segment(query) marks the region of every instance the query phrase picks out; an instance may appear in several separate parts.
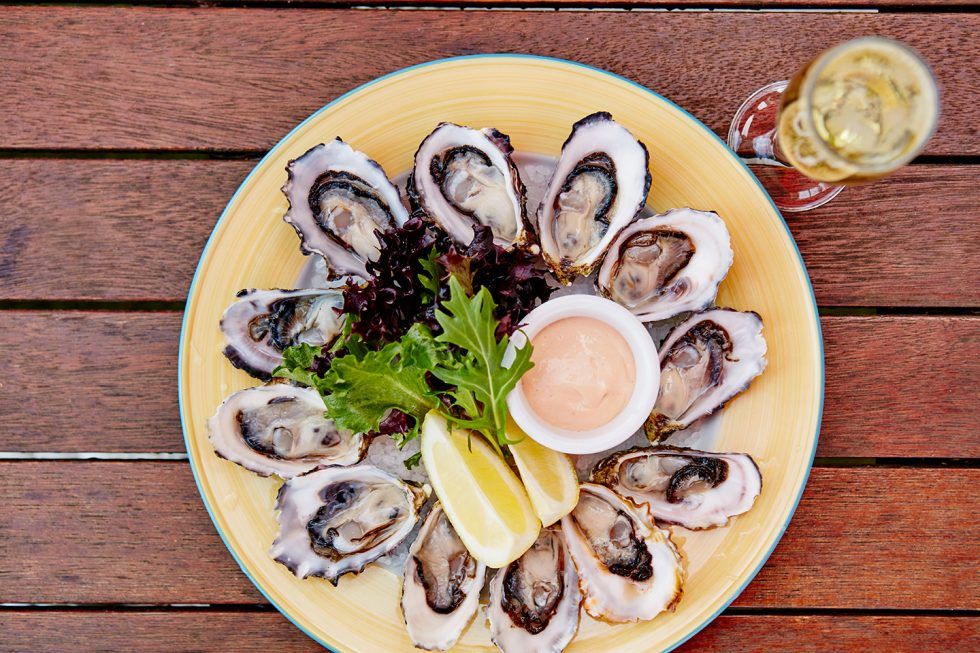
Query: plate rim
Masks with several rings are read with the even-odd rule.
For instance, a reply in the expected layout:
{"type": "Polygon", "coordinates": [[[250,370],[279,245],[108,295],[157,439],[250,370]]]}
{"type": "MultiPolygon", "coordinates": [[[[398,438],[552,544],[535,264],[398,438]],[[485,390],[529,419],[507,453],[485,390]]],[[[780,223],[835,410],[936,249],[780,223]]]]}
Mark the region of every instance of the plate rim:
{"type": "MultiPolygon", "coordinates": [[[[252,168],[229,199],[214,226],[202,250],[188,289],[185,307],[196,290],[203,263],[215,241],[215,236],[236,201],[268,159],[272,158],[293,135],[324,112],[351,96],[389,79],[407,72],[445,63],[481,59],[497,59],[534,60],[581,68],[604,75],[625,83],[666,103],[683,114],[724,148],[762,192],[786,233],[802,270],[815,320],[819,360],[819,398],[813,442],[801,485],[786,519],[773,543],[744,581],[722,605],[664,651],[674,651],[717,619],[742,593],[767,563],[793,518],[804,493],[812,470],[821,430],[825,397],[825,355],[819,311],[808,269],[785,219],[762,184],[743,161],[729,147],[725,141],[687,110],[661,94],[629,78],[589,64],[557,57],[520,53],[481,53],[433,59],[397,69],[376,77],[341,94],[319,108],[285,134],[252,168]]],[[[230,544],[218,522],[202,485],[196,460],[192,454],[186,417],[183,383],[186,334],[188,328],[190,312],[185,308],[180,328],[177,364],[178,408],[184,445],[197,490],[209,517],[223,544],[245,576],[277,611],[308,637],[332,653],[340,653],[300,623],[272,598],[253,576],[230,544]]]]}

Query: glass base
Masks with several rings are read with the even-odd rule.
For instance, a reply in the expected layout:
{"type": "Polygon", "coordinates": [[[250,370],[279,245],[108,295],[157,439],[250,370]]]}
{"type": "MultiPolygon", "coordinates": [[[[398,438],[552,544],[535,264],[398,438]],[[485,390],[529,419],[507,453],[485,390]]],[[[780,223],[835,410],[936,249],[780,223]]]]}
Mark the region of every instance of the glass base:
{"type": "Polygon", "coordinates": [[[769,84],[756,91],[745,100],[736,113],[728,132],[728,145],[755,174],[781,211],[798,212],[814,209],[830,201],[842,191],[844,186],[815,181],[796,171],[780,154],[776,137],[780,100],[788,82],[781,81],[769,84]]]}

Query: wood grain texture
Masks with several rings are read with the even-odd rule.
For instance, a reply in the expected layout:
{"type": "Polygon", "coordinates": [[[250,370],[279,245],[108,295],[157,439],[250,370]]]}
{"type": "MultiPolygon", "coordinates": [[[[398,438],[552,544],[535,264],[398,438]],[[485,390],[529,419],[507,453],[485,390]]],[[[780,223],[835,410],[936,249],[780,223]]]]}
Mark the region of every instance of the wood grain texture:
{"type": "MultiPolygon", "coordinates": [[[[6,493],[0,507],[0,539],[4,544],[4,556],[0,560],[0,602],[167,603],[260,603],[261,598],[224,549],[206,515],[186,463],[0,462],[0,482],[6,493]]],[[[814,469],[803,500],[781,544],[757,578],[736,602],[739,607],[980,609],[980,573],[977,569],[974,536],[980,524],[980,500],[974,490],[980,479],[980,469],[945,469],[826,468],[814,469]]]]}
{"type": "Polygon", "coordinates": [[[622,74],[671,98],[721,134],[746,94],[771,81],[791,76],[805,61],[832,44],[869,32],[899,38],[921,51],[936,71],[943,100],[942,125],[926,150],[934,154],[980,154],[980,107],[971,75],[977,54],[974,37],[980,25],[980,16],[968,14],[772,14],[732,13],[403,11],[215,9],[87,8],[10,7],[0,15],[0,148],[122,148],[264,150],[326,101],[381,74],[439,57],[489,52],[525,52],[577,60],[622,74]]]}
{"type": "MultiPolygon", "coordinates": [[[[130,650],[138,638],[140,653],[189,653],[201,651],[233,651],[237,653],[316,653],[324,650],[278,613],[194,612],[75,612],[51,610],[42,612],[16,611],[0,613],[0,628],[4,633],[4,648],[9,653],[33,653],[38,650],[102,653],[130,650]]],[[[801,643],[826,642],[838,650],[892,651],[975,650],[980,647],[980,620],[966,617],[788,616],[737,616],[723,615],[678,650],[683,652],[726,653],[732,651],[756,652],[802,650],[801,643]]]]}
{"type": "MultiPolygon", "coordinates": [[[[34,451],[175,452],[184,450],[175,395],[176,351],[181,315],[174,313],[128,313],[0,311],[0,358],[9,364],[0,398],[0,411],[7,427],[0,443],[0,451],[34,451]]],[[[976,411],[975,380],[980,377],[980,359],[974,353],[980,345],[980,317],[826,317],[822,319],[827,367],[825,408],[818,457],[980,457],[980,417],[976,411]]]]}
{"type": "MultiPolygon", "coordinates": [[[[255,161],[150,160],[17,160],[6,161],[0,168],[0,284],[0,299],[183,301],[202,248],[224,206],[255,161]],[[71,202],[65,202],[64,188],[71,188],[71,202]]],[[[829,205],[805,214],[787,214],[787,220],[802,252],[820,305],[840,306],[980,306],[980,211],[980,187],[976,183],[977,170],[969,166],[915,165],[873,185],[851,188],[829,205]]]]}
{"type": "MultiPolygon", "coordinates": [[[[383,8],[402,7],[485,7],[542,8],[567,7],[600,9],[619,8],[726,8],[759,9],[802,8],[840,9],[857,8],[895,8],[926,10],[938,8],[945,9],[976,6],[976,0],[736,0],[493,0],[357,0],[356,4],[348,0],[275,0],[280,4],[279,9],[310,7],[350,6],[383,8]]],[[[164,2],[157,0],[134,0],[126,4],[162,6],[173,5],[183,7],[190,5],[204,7],[270,5],[270,0],[171,0],[164,2]]],[[[82,0],[81,4],[97,4],[103,0],[82,0]]],[[[39,4],[56,4],[57,0],[42,0],[39,4]]]]}

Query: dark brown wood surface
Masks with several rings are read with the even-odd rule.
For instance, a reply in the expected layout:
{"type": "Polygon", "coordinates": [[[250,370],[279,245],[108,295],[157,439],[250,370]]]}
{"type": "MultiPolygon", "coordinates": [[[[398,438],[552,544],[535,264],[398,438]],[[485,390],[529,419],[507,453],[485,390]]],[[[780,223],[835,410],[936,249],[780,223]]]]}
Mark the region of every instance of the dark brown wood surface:
{"type": "Polygon", "coordinates": [[[112,3],[0,3],[0,454],[0,519],[0,651],[312,651],[320,649],[267,604],[226,552],[198,497],[183,451],[176,401],[176,353],[182,306],[200,251],[225,203],[260,156],[305,116],[346,90],[394,69],[439,57],[497,51],[525,52],[579,60],[630,77],[681,104],[721,135],[742,97],[762,84],[790,75],[823,47],[870,32],[897,37],[924,53],[943,91],[940,128],[917,163],[874,185],[851,189],[817,212],[785,216],[807,265],[821,310],[826,356],[825,412],[815,468],[795,518],[767,565],[728,611],[682,649],[686,651],[970,651],[980,649],[979,411],[980,347],[980,95],[977,90],[980,20],[975,0],[554,0],[393,0],[238,0],[112,3]],[[879,8],[881,13],[619,11],[625,8],[772,7],[879,8]],[[505,6],[507,11],[415,11],[412,5],[505,6]],[[348,9],[351,4],[402,5],[403,9],[348,9]],[[575,11],[523,11],[562,6],[575,11]]]}
{"type": "MultiPolygon", "coordinates": [[[[312,653],[323,650],[310,639],[296,635],[296,628],[275,612],[230,612],[219,609],[197,610],[185,609],[180,611],[127,613],[96,611],[74,612],[53,610],[41,612],[18,610],[0,614],[0,629],[5,635],[5,650],[9,653],[35,653],[40,645],[51,651],[71,650],[75,653],[97,653],[129,650],[135,638],[139,639],[141,653],[192,653],[202,650],[202,642],[221,642],[225,651],[240,653],[312,653]]],[[[980,621],[964,617],[788,616],[725,615],[678,650],[687,653],[728,653],[739,651],[763,653],[801,650],[801,643],[813,645],[812,650],[819,650],[817,643],[832,643],[835,650],[878,651],[931,651],[936,650],[967,651],[980,649],[980,621]],[[902,649],[893,648],[896,642],[901,642],[902,649]]]]}
{"type": "MultiPolygon", "coordinates": [[[[260,603],[264,601],[224,549],[200,503],[190,472],[185,462],[0,462],[0,484],[6,496],[0,507],[0,539],[4,544],[6,560],[18,560],[0,575],[0,602],[63,602],[89,604],[260,603]]],[[[980,470],[872,467],[814,468],[799,509],[775,554],[734,605],[743,608],[980,610],[980,575],[973,550],[963,545],[980,529],[980,470]]]]}
{"type": "MultiPolygon", "coordinates": [[[[183,301],[200,252],[222,208],[256,161],[17,159],[4,162],[0,177],[9,181],[0,187],[0,299],[183,301]],[[66,188],[70,188],[71,210],[61,210],[66,188]]],[[[804,258],[820,305],[827,306],[980,306],[980,210],[980,186],[976,182],[976,169],[967,165],[914,165],[877,184],[847,189],[828,211],[786,215],[804,258]]]]}
{"type": "MultiPolygon", "coordinates": [[[[0,312],[0,359],[10,363],[4,393],[0,394],[0,414],[6,414],[9,434],[2,448],[15,451],[110,452],[177,452],[183,450],[175,392],[177,344],[181,315],[165,312],[11,311],[0,312]]],[[[826,356],[827,386],[823,425],[817,455],[821,457],[872,457],[955,458],[980,457],[980,413],[976,409],[975,379],[980,378],[980,316],[937,317],[827,316],[822,319],[826,356]]]]}
{"type": "Polygon", "coordinates": [[[265,150],[326,101],[385,72],[440,57],[487,52],[525,52],[577,60],[623,74],[679,103],[719,133],[726,129],[735,109],[750,92],[775,79],[788,77],[823,48],[862,34],[875,33],[902,39],[921,51],[936,71],[943,97],[943,122],[926,153],[949,155],[980,155],[980,106],[974,100],[976,62],[969,46],[980,29],[980,14],[771,13],[763,17],[745,12],[690,13],[620,12],[306,10],[23,7],[0,12],[0,42],[5,43],[0,76],[0,148],[141,148],[195,150],[265,150]]]}

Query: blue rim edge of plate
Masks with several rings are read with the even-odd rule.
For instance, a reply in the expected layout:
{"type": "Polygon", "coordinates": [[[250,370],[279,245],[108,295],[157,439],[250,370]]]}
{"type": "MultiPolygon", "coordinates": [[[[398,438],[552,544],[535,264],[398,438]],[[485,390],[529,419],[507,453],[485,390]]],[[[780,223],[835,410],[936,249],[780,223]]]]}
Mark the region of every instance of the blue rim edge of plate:
{"type": "MultiPolygon", "coordinates": [[[[409,71],[452,61],[493,58],[532,59],[559,63],[583,68],[609,76],[639,89],[665,102],[688,117],[731,153],[729,146],[716,134],[688,111],[662,95],[626,77],[584,63],[553,57],[527,54],[489,53],[442,58],[417,64],[386,73],[342,94],[323,106],[305,119],[284,136],[253,168],[235,191],[216,223],[203,249],[188,291],[188,299],[193,296],[202,266],[219,226],[226,219],[229,208],[265,162],[296,132],[323,112],[350,96],[384,80],[409,71]]],[[[732,156],[746,171],[762,192],[785,229],[806,279],[814,315],[818,339],[820,374],[820,398],[815,436],[803,482],[788,517],[775,541],[758,565],[724,605],[666,651],[672,651],[683,644],[710,624],[741,594],[764,566],[782,538],[795,513],[806,487],[813,464],[820,433],[824,405],[825,371],[823,341],[818,309],[808,272],[788,225],[766,190],[747,166],[732,152],[732,156]]],[[[330,652],[338,652],[295,620],[275,601],[271,598],[242,562],[219,526],[211,506],[203,490],[189,440],[184,408],[183,388],[181,382],[184,352],[184,335],[187,328],[189,312],[185,310],[181,326],[178,356],[178,400],[183,437],[195,483],[210,518],[224,545],[247,578],[272,605],[297,628],[330,652]]]]}

